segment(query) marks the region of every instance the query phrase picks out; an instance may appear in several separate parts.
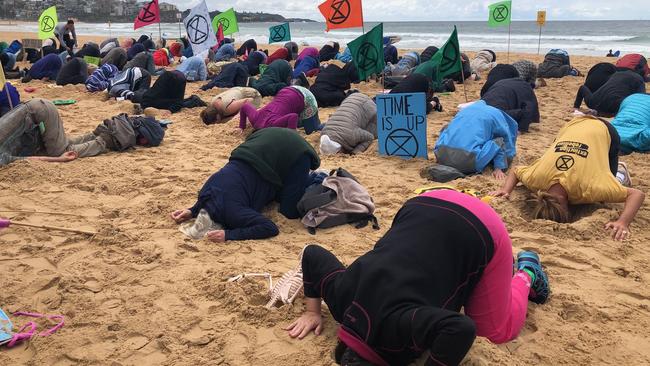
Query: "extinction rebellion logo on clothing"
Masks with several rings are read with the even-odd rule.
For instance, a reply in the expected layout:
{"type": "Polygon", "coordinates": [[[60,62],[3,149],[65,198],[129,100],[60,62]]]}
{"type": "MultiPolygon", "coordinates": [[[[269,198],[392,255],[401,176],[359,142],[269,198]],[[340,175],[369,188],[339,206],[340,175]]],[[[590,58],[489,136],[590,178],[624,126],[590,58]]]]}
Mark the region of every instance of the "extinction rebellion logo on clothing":
{"type": "Polygon", "coordinates": [[[555,153],[565,153],[556,160],[555,166],[557,170],[562,171],[567,171],[572,168],[575,164],[575,160],[572,154],[581,158],[586,158],[589,154],[589,146],[585,144],[579,142],[565,141],[560,141],[555,146],[555,153]]]}

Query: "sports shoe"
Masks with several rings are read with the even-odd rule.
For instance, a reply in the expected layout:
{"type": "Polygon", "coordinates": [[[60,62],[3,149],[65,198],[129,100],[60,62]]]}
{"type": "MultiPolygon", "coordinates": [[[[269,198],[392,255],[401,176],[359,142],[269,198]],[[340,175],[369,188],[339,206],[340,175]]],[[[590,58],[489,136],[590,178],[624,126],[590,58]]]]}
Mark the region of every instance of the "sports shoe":
{"type": "Polygon", "coordinates": [[[535,273],[535,280],[531,285],[529,296],[529,300],[537,304],[542,304],[546,302],[550,293],[550,289],[547,276],[543,269],[538,255],[532,251],[523,251],[518,253],[517,258],[517,268],[520,272],[525,269],[535,273]]]}
{"type": "Polygon", "coordinates": [[[632,185],[631,181],[630,174],[627,164],[623,162],[619,162],[616,176],[617,178],[623,186],[627,187],[631,187],[632,185]]]}

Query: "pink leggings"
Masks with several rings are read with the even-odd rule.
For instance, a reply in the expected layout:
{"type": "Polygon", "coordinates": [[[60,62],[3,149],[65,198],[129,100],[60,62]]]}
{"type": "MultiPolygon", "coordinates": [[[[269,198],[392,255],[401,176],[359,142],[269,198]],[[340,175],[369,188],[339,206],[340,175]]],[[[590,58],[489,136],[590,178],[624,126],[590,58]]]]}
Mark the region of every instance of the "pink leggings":
{"type": "Polygon", "coordinates": [[[262,129],[268,127],[282,127],[292,129],[297,129],[298,125],[299,115],[295,113],[291,113],[283,115],[277,115],[272,109],[265,107],[258,110],[250,103],[245,103],[240,110],[240,123],[239,127],[242,129],[246,129],[247,119],[250,120],[251,124],[254,129],[262,129]]]}
{"type": "Polygon", "coordinates": [[[531,283],[529,275],[520,271],[512,276],[513,261],[512,244],[507,231],[498,214],[488,205],[468,195],[459,195],[452,191],[444,190],[437,190],[422,194],[422,196],[432,197],[461,205],[471,212],[483,223],[492,236],[494,244],[494,253],[479,282],[470,296],[469,300],[465,307],[465,314],[475,322],[477,335],[484,337],[497,344],[504,343],[516,338],[524,324],[526,316],[528,299],[531,283]]]}

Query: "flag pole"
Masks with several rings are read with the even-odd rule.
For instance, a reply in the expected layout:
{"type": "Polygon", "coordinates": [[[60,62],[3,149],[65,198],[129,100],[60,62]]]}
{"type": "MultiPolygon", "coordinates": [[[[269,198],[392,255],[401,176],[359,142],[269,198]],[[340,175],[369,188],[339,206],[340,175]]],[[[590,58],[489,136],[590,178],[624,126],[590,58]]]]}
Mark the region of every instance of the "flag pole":
{"type": "Polygon", "coordinates": [[[177,13],[177,17],[179,28],[179,42],[182,38],[181,21],[181,13],[177,13]]]}
{"type": "Polygon", "coordinates": [[[162,37],[161,22],[158,23],[159,27],[159,37],[161,46],[162,48],[162,37]]]}
{"type": "Polygon", "coordinates": [[[508,38],[507,55],[507,63],[509,63],[510,49],[511,31],[511,23],[512,22],[508,23],[508,28],[509,26],[508,33],[508,38]]]}
{"type": "MultiPolygon", "coordinates": [[[[458,55],[460,56],[458,57],[461,71],[461,75],[463,83],[463,88],[466,104],[468,101],[468,99],[466,87],[466,81],[464,73],[464,68],[462,62],[463,62],[462,57],[462,55],[458,55]]],[[[454,32],[456,32],[456,25],[454,25],[454,32]]],[[[457,45],[459,46],[458,48],[460,49],[460,44],[457,45]]]]}
{"type": "Polygon", "coordinates": [[[538,56],[540,54],[541,44],[542,27],[543,26],[539,25],[539,32],[538,49],[538,54],[537,52],[538,56]]]}
{"type": "Polygon", "coordinates": [[[6,84],[8,83],[6,82],[5,81],[5,85],[3,85],[5,93],[6,93],[10,109],[10,110],[14,108],[10,93],[9,92],[8,88],[6,84]]]}
{"type": "MultiPolygon", "coordinates": [[[[365,34],[365,21],[363,13],[363,3],[364,2],[360,1],[361,7],[362,26],[362,34],[365,34]]],[[[382,36],[383,38],[383,33],[382,36]]]]}

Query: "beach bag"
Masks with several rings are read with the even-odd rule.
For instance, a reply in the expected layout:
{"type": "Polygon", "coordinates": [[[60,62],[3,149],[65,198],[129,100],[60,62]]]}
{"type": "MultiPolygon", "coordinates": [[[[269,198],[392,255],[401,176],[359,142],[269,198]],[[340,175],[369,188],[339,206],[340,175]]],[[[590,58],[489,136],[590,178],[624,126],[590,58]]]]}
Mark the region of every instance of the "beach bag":
{"type": "Polygon", "coordinates": [[[357,229],[364,228],[371,222],[373,229],[378,230],[379,226],[374,213],[375,208],[374,203],[370,195],[354,176],[342,168],[333,171],[323,180],[322,184],[317,184],[308,188],[302,198],[297,204],[297,208],[302,218],[302,222],[311,234],[315,234],[317,228],[328,228],[348,224],[354,224],[357,229]]]}

